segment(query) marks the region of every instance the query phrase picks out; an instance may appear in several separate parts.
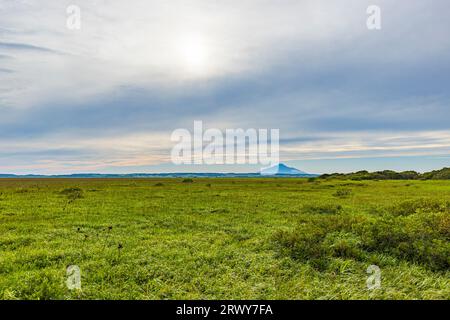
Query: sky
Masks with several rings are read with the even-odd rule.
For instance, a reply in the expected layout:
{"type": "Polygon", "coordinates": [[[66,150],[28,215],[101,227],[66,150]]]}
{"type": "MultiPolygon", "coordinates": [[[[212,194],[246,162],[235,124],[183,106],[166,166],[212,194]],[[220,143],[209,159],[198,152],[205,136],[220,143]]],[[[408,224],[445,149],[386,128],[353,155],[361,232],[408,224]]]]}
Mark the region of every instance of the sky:
{"type": "Polygon", "coordinates": [[[311,173],[343,172],[388,169],[426,171],[450,166],[450,25],[448,0],[335,0],[208,0],[135,0],[131,2],[98,0],[0,0],[0,173],[35,174],[163,172],[250,172],[260,169],[257,165],[176,166],[171,163],[170,152],[174,145],[170,138],[173,131],[180,128],[193,129],[194,120],[201,120],[206,128],[280,129],[280,161],[311,173]],[[381,8],[381,30],[369,30],[366,24],[368,7],[374,4],[381,8]],[[72,5],[80,8],[80,29],[67,28],[67,20],[73,12],[66,9],[72,5]]]}

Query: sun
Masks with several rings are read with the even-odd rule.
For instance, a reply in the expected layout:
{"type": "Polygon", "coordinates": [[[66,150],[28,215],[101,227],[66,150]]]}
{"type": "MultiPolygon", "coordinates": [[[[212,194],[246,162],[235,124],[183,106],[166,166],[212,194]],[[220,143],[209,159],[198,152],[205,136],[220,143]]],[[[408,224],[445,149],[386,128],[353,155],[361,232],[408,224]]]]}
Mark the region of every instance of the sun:
{"type": "Polygon", "coordinates": [[[211,70],[211,53],[209,47],[205,38],[199,35],[188,35],[181,38],[178,43],[178,51],[180,62],[181,67],[188,73],[192,75],[204,75],[208,74],[211,70]]]}

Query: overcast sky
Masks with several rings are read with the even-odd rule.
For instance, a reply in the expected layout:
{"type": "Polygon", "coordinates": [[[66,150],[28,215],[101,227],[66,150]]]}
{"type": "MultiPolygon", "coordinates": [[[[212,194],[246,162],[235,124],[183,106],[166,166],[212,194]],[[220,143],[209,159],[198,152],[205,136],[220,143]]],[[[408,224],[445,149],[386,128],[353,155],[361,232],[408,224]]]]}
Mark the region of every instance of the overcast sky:
{"type": "Polygon", "coordinates": [[[99,1],[93,0],[0,0],[0,173],[148,172],[169,171],[246,171],[255,169],[247,166],[175,168],[170,164],[171,132],[178,128],[193,129],[193,120],[202,120],[206,128],[280,128],[281,160],[307,171],[316,173],[365,169],[413,169],[424,171],[450,165],[450,2],[446,0],[377,0],[335,0],[169,0],[99,1]],[[382,29],[376,31],[366,28],[367,7],[373,3],[381,7],[382,29]],[[77,5],[81,10],[81,28],[73,31],[66,26],[68,5],[77,5]]]}

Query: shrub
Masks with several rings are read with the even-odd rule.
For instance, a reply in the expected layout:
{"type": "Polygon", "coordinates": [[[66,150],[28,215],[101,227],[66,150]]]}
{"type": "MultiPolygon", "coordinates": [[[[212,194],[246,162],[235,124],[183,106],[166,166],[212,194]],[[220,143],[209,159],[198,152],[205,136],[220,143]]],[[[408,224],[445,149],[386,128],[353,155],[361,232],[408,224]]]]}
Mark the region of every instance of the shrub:
{"type": "Polygon", "coordinates": [[[339,189],[341,190],[337,190],[333,195],[335,197],[341,198],[345,198],[349,197],[352,193],[352,190],[350,189],[339,189]]]}
{"type": "Polygon", "coordinates": [[[350,232],[339,231],[328,234],[323,241],[323,245],[328,252],[330,254],[335,257],[350,258],[358,258],[362,255],[361,246],[361,239],[356,235],[350,232]]]}
{"type": "Polygon", "coordinates": [[[423,174],[421,178],[425,180],[449,180],[450,178],[450,168],[443,168],[443,169],[430,172],[426,173],[423,174]]]}
{"type": "Polygon", "coordinates": [[[333,256],[338,257],[357,257],[362,254],[359,248],[361,241],[357,236],[350,233],[342,232],[340,230],[349,230],[353,224],[357,222],[360,218],[346,215],[340,216],[335,216],[314,216],[304,217],[299,225],[293,231],[282,231],[275,234],[274,239],[276,246],[280,253],[291,257],[291,258],[309,262],[314,267],[318,269],[322,269],[326,267],[329,262],[329,258],[333,256]]]}
{"type": "Polygon", "coordinates": [[[195,181],[193,179],[187,178],[185,179],[183,179],[182,182],[185,183],[192,183],[195,181]]]}
{"type": "Polygon", "coordinates": [[[70,203],[76,200],[77,199],[83,198],[83,190],[79,188],[67,188],[63,190],[59,192],[59,194],[67,196],[67,197],[70,203]]]}
{"type": "Polygon", "coordinates": [[[369,180],[414,180],[422,178],[422,175],[414,171],[397,172],[389,170],[380,171],[374,172],[370,172],[363,170],[365,171],[360,171],[352,173],[344,174],[326,174],[319,177],[325,179],[348,179],[356,181],[369,180]]]}
{"type": "Polygon", "coordinates": [[[396,216],[400,215],[405,216],[410,215],[415,213],[446,212],[450,212],[450,202],[445,202],[436,200],[428,199],[421,199],[417,200],[404,201],[389,208],[389,212],[396,216]]]}
{"type": "Polygon", "coordinates": [[[283,231],[276,233],[274,239],[283,253],[288,255],[292,258],[302,260],[309,260],[323,257],[326,253],[320,242],[325,236],[323,229],[307,224],[299,226],[294,232],[289,232],[283,231]]]}
{"type": "Polygon", "coordinates": [[[342,206],[337,204],[320,204],[318,205],[307,205],[303,206],[303,210],[305,213],[316,214],[337,214],[341,212],[342,210],[342,206]]]}
{"type": "Polygon", "coordinates": [[[308,261],[320,259],[324,260],[334,257],[360,259],[370,253],[381,253],[393,256],[405,260],[422,264],[430,269],[443,271],[450,269],[450,215],[445,212],[439,212],[424,214],[418,212],[407,216],[387,214],[382,216],[375,216],[371,217],[354,215],[308,216],[303,217],[297,227],[290,231],[286,231],[276,234],[274,240],[281,252],[293,258],[308,261]]]}

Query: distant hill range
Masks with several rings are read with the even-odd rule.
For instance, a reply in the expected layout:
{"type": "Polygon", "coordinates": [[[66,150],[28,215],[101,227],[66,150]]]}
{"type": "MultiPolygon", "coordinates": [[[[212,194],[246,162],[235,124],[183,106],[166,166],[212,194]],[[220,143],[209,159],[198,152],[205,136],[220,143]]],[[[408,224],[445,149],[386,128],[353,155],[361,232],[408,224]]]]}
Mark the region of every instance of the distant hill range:
{"type": "Polygon", "coordinates": [[[258,173],[142,173],[120,174],[99,174],[93,173],[62,175],[26,175],[0,174],[0,178],[95,178],[99,179],[104,178],[194,178],[223,177],[237,178],[276,177],[305,177],[323,179],[360,180],[450,180],[450,168],[444,168],[439,170],[423,173],[412,171],[397,172],[388,170],[375,172],[361,171],[346,174],[338,173],[318,175],[306,173],[295,168],[289,167],[283,164],[277,165],[263,169],[258,173]]]}
{"type": "Polygon", "coordinates": [[[189,178],[196,177],[200,178],[205,177],[250,177],[317,177],[320,175],[306,173],[295,168],[289,167],[283,164],[280,164],[263,169],[258,173],[142,173],[120,174],[99,174],[93,173],[62,175],[24,175],[4,174],[0,174],[0,178],[100,178],[163,178],[168,177],[189,178]]]}
{"type": "Polygon", "coordinates": [[[398,172],[388,170],[375,172],[361,171],[353,173],[343,174],[338,173],[321,175],[319,178],[322,179],[331,179],[354,180],[450,180],[450,168],[442,168],[444,169],[423,173],[419,173],[414,171],[410,171],[398,172]]]}

